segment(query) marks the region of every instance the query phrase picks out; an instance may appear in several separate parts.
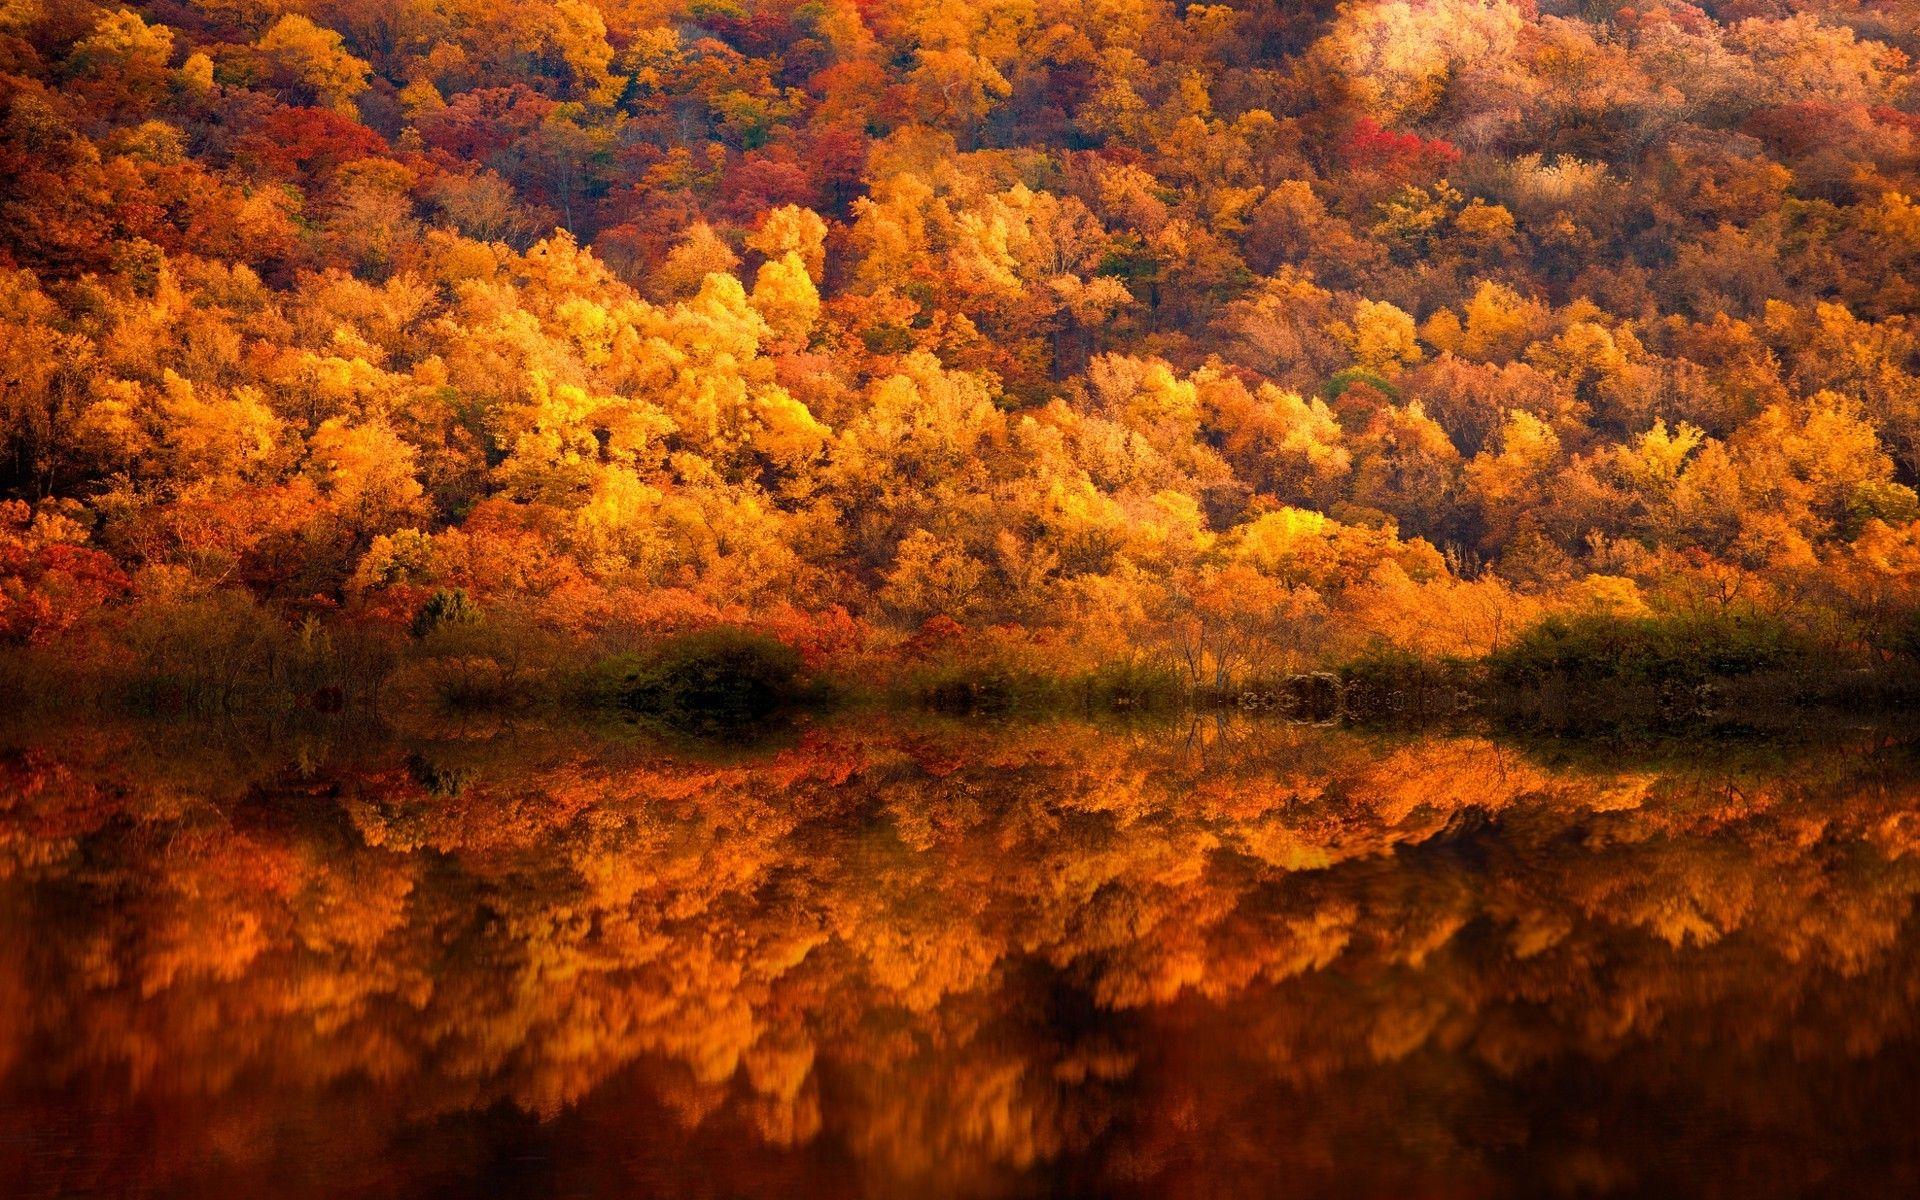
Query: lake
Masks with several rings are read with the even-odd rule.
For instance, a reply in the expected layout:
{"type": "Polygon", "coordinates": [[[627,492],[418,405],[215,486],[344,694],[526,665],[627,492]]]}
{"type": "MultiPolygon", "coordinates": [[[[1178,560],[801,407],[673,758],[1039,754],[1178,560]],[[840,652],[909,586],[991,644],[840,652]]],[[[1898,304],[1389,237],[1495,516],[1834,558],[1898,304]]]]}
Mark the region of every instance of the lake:
{"type": "Polygon", "coordinates": [[[488,726],[326,736],[115,723],[9,729],[0,740],[0,1194],[10,1197],[1093,1197],[1910,1196],[1920,1192],[1920,756],[1907,733],[1835,727],[1796,742],[1532,741],[1474,734],[1367,733],[1215,718],[1118,728],[1070,722],[1001,726],[870,715],[799,728],[750,749],[663,743],[621,731],[488,726]]]}

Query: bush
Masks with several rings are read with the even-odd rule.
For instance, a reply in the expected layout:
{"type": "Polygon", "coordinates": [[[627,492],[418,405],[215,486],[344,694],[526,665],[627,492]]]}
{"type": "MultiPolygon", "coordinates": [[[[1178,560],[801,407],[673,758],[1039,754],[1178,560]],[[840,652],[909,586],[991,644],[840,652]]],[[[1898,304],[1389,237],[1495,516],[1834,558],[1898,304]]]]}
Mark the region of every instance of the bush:
{"type": "Polygon", "coordinates": [[[906,683],[911,701],[933,712],[951,716],[978,716],[1001,717],[1017,714],[1037,714],[1058,708],[1070,699],[1063,694],[1064,680],[992,658],[972,658],[941,663],[916,671],[906,683]]]}
{"type": "Polygon", "coordinates": [[[1469,668],[1454,660],[1432,660],[1395,647],[1377,646],[1339,665],[1341,715],[1350,719],[1367,720],[1400,715],[1430,717],[1458,712],[1470,702],[1469,668]]]}
{"type": "Polygon", "coordinates": [[[1713,613],[1626,618],[1614,616],[1550,617],[1523,633],[1512,646],[1488,659],[1496,680],[1525,687],[1553,678],[1577,681],[1613,680],[1657,684],[1698,682],[1717,677],[1742,676],[1793,665],[1810,650],[1803,639],[1782,622],[1768,615],[1713,613]]]}
{"type": "Polygon", "coordinates": [[[509,610],[495,611],[482,621],[477,615],[447,616],[462,611],[453,606],[440,619],[425,625],[427,632],[417,638],[410,654],[412,678],[424,682],[442,708],[461,710],[499,709],[526,705],[538,697],[545,666],[558,651],[559,641],[551,630],[526,614],[509,610]]]}
{"type": "Polygon", "coordinates": [[[1896,623],[1887,643],[1887,648],[1897,655],[1920,661],[1920,609],[1907,614],[1896,623]]]}
{"type": "Polygon", "coordinates": [[[763,719],[801,699],[801,658],[797,651],[771,636],[744,629],[720,627],[674,637],[647,654],[617,658],[601,665],[601,674],[607,697],[620,706],[676,726],[737,726],[763,719]]]}
{"type": "Polygon", "coordinates": [[[436,589],[423,604],[412,621],[411,630],[414,637],[423,638],[442,628],[477,625],[481,619],[481,611],[464,589],[436,589]]]}
{"type": "Polygon", "coordinates": [[[1088,709],[1119,711],[1160,711],[1176,707],[1186,699],[1187,691],[1180,676],[1168,667],[1147,662],[1119,661],[1103,665],[1080,681],[1088,709]]]}
{"type": "Polygon", "coordinates": [[[129,658],[126,686],[136,708],[162,715],[248,711],[266,707],[279,689],[275,685],[291,639],[286,629],[246,594],[236,591],[222,591],[187,600],[149,602],[134,608],[121,639],[129,658]]]}
{"type": "Polygon", "coordinates": [[[312,616],[293,629],[242,591],[230,590],[184,600],[144,602],[132,609],[119,641],[126,652],[121,681],[129,700],[138,708],[157,714],[218,714],[309,711],[323,716],[376,708],[397,656],[388,634],[343,623],[329,626],[312,616]]]}

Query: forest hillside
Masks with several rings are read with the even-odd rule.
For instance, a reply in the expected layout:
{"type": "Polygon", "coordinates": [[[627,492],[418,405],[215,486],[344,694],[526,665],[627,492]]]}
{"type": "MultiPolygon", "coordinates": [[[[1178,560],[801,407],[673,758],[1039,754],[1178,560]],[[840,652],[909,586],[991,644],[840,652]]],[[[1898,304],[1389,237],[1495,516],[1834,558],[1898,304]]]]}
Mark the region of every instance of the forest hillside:
{"type": "Polygon", "coordinates": [[[818,663],[906,663],[980,654],[1077,670],[1125,659],[1212,684],[1387,654],[1438,662],[1578,643],[1585,629],[1715,628],[1740,662],[1785,646],[1855,664],[1901,663],[1920,651],[1920,7],[1900,0],[1754,0],[1632,5],[1603,0],[1279,0],[1184,5],[1137,0],[234,0],[0,0],[0,637],[14,660],[215,672],[270,656],[286,671],[432,653],[508,677],[568,646],[628,647],[710,626],[747,626],[818,663]]]}

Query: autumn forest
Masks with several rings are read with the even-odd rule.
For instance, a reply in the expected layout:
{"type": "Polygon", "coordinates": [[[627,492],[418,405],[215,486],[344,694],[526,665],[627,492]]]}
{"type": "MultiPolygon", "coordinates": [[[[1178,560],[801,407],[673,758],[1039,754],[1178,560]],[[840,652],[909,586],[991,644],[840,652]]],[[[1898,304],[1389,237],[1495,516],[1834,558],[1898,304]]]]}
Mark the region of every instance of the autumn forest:
{"type": "Polygon", "coordinates": [[[874,678],[968,661],[1063,673],[1120,664],[1211,687],[1369,658],[1483,663],[1527,645],[1552,664],[1637,652],[1672,626],[1749,667],[1805,656],[1875,668],[1920,654],[1920,10],[1896,0],[1731,0],[1632,7],[1601,0],[1419,0],[1171,5],[1123,0],[689,0],[186,0],[121,7],[76,0],[9,0],[0,10],[0,633],[18,670],[144,672],[196,696],[269,659],[341,702],[398,661],[456,659],[476,695],[570,655],[601,656],[712,628],[748,631],[819,666],[874,678]]]}

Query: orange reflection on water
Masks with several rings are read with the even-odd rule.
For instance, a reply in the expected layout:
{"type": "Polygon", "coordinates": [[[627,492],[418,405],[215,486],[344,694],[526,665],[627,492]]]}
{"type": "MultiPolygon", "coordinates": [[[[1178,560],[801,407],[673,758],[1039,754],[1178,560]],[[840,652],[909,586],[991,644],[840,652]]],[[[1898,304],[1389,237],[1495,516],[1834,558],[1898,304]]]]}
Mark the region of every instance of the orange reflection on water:
{"type": "Polygon", "coordinates": [[[250,743],[187,750],[177,729],[70,729],[21,734],[0,767],[0,1192],[10,1196],[437,1195],[1419,1195],[1900,1193],[1916,1182],[1914,1012],[1920,973],[1911,913],[1920,887],[1920,768],[1904,745],[1877,735],[1796,747],[1523,747],[1478,737],[1375,737],[1278,725],[1203,723],[1180,728],[826,726],[771,750],[724,755],[545,731],[326,748],[250,743]]]}

